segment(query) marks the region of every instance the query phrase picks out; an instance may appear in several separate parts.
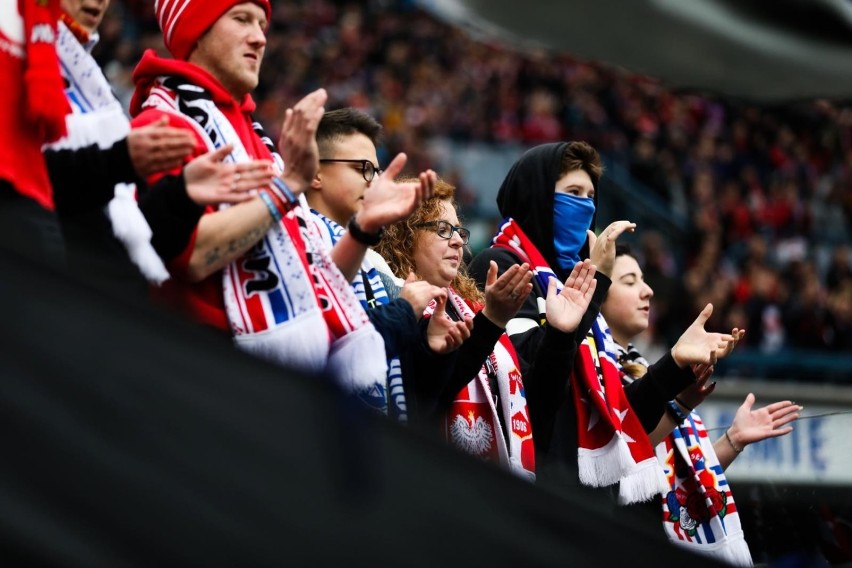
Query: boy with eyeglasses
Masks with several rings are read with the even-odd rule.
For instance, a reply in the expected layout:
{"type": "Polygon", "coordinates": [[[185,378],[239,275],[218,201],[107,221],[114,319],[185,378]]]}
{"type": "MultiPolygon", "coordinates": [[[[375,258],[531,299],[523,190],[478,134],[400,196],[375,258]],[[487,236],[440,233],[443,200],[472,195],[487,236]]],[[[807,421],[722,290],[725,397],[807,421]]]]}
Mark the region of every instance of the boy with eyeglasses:
{"type": "MultiPolygon", "coordinates": [[[[318,126],[316,136],[320,157],[318,170],[305,195],[327,246],[332,247],[348,232],[359,229],[354,222],[374,181],[383,172],[378,164],[377,149],[381,125],[366,113],[351,107],[325,112],[318,126]]],[[[399,357],[418,349],[427,349],[417,322],[427,304],[435,298],[446,294],[443,290],[424,281],[407,282],[400,289],[383,277],[373,264],[381,259],[374,253],[364,260],[356,276],[351,281],[354,292],[368,313],[371,321],[384,338],[388,365],[387,381],[370,392],[362,393],[361,399],[372,407],[401,422],[407,422],[408,412],[403,389],[399,357]]]]}

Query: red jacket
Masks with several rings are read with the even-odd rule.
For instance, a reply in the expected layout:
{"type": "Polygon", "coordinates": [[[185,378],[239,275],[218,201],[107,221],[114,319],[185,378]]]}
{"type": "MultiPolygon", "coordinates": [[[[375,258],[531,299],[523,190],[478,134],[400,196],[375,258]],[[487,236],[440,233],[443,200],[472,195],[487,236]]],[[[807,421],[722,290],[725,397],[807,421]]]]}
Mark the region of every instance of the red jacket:
{"type": "MultiPolygon", "coordinates": [[[[189,129],[196,135],[197,145],[194,154],[188,160],[209,151],[206,144],[189,122],[189,118],[151,108],[141,108],[152,88],[158,84],[157,78],[164,76],[181,77],[189,83],[203,88],[209,92],[218,108],[228,119],[239,136],[248,153],[255,159],[272,159],[269,150],[253,129],[251,115],[256,105],[249,94],[241,101],[236,101],[214,77],[202,68],[184,61],[160,58],[153,50],[147,50],[134,72],[135,91],[131,103],[130,111],[134,128],[154,122],[162,116],[168,116],[170,125],[189,129]]],[[[230,330],[224,307],[221,270],[198,283],[190,282],[184,278],[195,243],[195,232],[183,253],[169,263],[168,267],[173,277],[155,293],[169,304],[180,309],[197,321],[224,330],[230,330]]],[[[149,184],[167,173],[178,174],[174,171],[162,173],[149,179],[149,184]]],[[[208,208],[207,214],[214,212],[213,208],[208,208]]]]}
{"type": "Polygon", "coordinates": [[[0,179],[7,181],[21,194],[34,200],[47,209],[53,210],[54,206],[52,191],[41,149],[44,142],[27,120],[24,103],[27,95],[23,78],[26,67],[24,25],[17,2],[10,2],[13,6],[7,6],[0,15],[0,96],[0,179]]]}

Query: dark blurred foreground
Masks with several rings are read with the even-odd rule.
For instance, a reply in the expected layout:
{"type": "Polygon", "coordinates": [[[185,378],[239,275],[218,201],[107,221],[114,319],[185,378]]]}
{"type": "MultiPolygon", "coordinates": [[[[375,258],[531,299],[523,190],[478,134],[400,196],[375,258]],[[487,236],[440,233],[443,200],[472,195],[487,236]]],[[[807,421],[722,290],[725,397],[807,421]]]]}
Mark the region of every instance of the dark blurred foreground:
{"type": "Polygon", "coordinates": [[[555,495],[460,455],[428,437],[365,414],[326,380],[272,367],[233,350],[229,341],[148,307],[74,281],[61,274],[0,251],[0,420],[4,449],[0,480],[0,563],[73,566],[238,565],[328,564],[433,566],[438,565],[607,565],[658,566],[661,559],[701,566],[711,563],[669,547],[657,526],[589,495],[555,495]]]}

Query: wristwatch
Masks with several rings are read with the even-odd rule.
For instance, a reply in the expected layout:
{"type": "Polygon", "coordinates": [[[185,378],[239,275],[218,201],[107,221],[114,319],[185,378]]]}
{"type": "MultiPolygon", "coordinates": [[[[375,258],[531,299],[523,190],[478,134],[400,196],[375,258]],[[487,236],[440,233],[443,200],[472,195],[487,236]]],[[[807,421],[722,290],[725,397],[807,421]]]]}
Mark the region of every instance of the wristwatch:
{"type": "Polygon", "coordinates": [[[354,214],[348,222],[348,231],[353,238],[360,243],[370,247],[379,244],[384,234],[384,228],[380,228],[377,233],[369,233],[364,231],[358,224],[354,214]]]}

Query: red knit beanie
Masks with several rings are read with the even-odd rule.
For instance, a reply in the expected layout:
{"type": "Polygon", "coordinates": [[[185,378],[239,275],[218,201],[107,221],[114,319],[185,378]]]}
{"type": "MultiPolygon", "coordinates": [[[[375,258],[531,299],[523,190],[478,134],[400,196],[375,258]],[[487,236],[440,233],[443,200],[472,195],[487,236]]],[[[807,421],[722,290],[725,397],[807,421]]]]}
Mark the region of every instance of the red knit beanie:
{"type": "Polygon", "coordinates": [[[154,10],[164,37],[164,41],[167,48],[176,59],[187,60],[200,37],[226,12],[234,6],[242,3],[251,2],[260,6],[265,10],[267,21],[271,19],[271,9],[270,0],[155,0],[154,10]]]}

